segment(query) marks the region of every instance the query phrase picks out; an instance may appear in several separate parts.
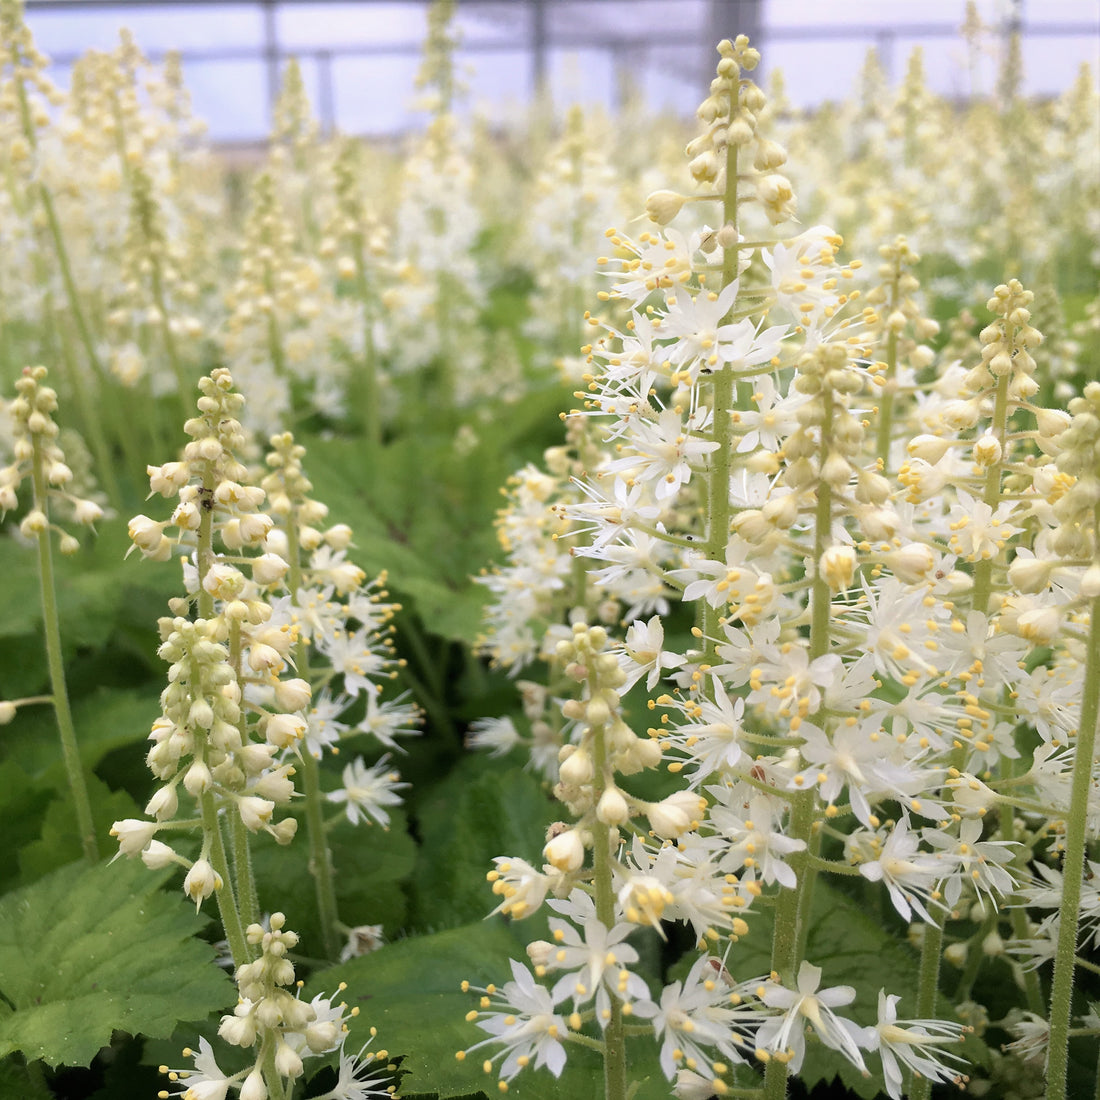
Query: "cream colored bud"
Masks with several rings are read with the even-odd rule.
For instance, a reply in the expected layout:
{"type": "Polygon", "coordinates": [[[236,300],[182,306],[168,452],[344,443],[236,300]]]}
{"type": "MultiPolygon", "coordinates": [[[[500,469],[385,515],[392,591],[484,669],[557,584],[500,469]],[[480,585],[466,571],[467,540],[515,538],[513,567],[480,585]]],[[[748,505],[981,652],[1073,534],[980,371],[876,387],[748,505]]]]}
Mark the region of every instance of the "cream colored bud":
{"type": "Polygon", "coordinates": [[[544,849],[544,858],[559,871],[566,873],[579,870],[584,862],[584,845],[578,829],[570,829],[550,839],[544,849]]]}
{"type": "Polygon", "coordinates": [[[265,727],[264,735],[268,743],[280,749],[284,749],[294,745],[306,734],[306,724],[301,718],[293,714],[276,714],[269,717],[265,727]]]}
{"type": "Polygon", "coordinates": [[[154,817],[159,821],[169,820],[174,817],[178,809],[178,797],[174,785],[166,785],[155,792],[146,805],[144,812],[148,815],[154,817]]]}
{"type": "Polygon", "coordinates": [[[899,310],[895,310],[888,315],[885,322],[887,329],[895,333],[899,333],[903,331],[907,323],[907,319],[904,314],[899,310]]]}
{"type": "Polygon", "coordinates": [[[345,524],[337,524],[325,531],[324,536],[325,543],[334,550],[345,550],[350,546],[353,535],[351,527],[345,524]]]}
{"type": "Polygon", "coordinates": [[[183,783],[185,787],[192,796],[196,798],[210,790],[213,784],[213,778],[209,768],[202,760],[196,760],[191,765],[184,777],[183,783]]]}
{"type": "Polygon", "coordinates": [[[995,957],[1005,955],[1005,944],[1003,939],[999,934],[995,928],[982,939],[981,948],[983,954],[989,957],[995,957]]]}
{"type": "Polygon", "coordinates": [[[931,464],[937,463],[945,455],[951,444],[949,440],[933,435],[923,434],[915,437],[907,444],[907,453],[912,456],[920,458],[931,464]]]}
{"type": "Polygon", "coordinates": [[[1036,593],[1046,588],[1049,583],[1054,563],[1043,559],[1017,554],[1008,568],[1008,581],[1020,593],[1036,593]]]}
{"type": "Polygon", "coordinates": [[[1054,640],[1058,633],[1061,623],[1061,615],[1057,607],[1047,607],[1028,610],[1019,615],[1016,624],[1018,634],[1037,645],[1045,645],[1054,640]]]}
{"type": "Polygon", "coordinates": [[[199,859],[192,866],[184,880],[184,891],[196,904],[197,909],[203,900],[222,888],[223,880],[206,859],[199,859]]]}
{"type": "Polygon", "coordinates": [[[673,839],[692,829],[697,827],[705,809],[706,802],[701,796],[689,791],[678,791],[659,802],[647,804],[644,808],[654,834],[664,839],[673,839]]]}
{"type": "Polygon", "coordinates": [[[943,954],[944,960],[957,968],[961,968],[965,965],[968,954],[968,944],[963,942],[949,944],[944,950],[943,954]]]}
{"type": "Polygon", "coordinates": [[[153,839],[141,853],[142,862],[149,870],[159,870],[170,866],[178,861],[178,857],[174,850],[168,845],[153,839]]]}
{"type": "Polygon", "coordinates": [[[51,486],[60,486],[65,485],[72,481],[73,473],[70,467],[64,462],[57,461],[51,463],[47,470],[47,480],[51,486]]]}
{"type": "Polygon", "coordinates": [[[975,441],[973,449],[973,457],[976,464],[983,467],[991,466],[1001,461],[1003,450],[1001,443],[996,437],[989,433],[985,433],[975,441]]]}
{"type": "Polygon", "coordinates": [[[611,826],[619,826],[630,819],[630,811],[628,803],[620,791],[615,787],[608,787],[601,796],[596,808],[596,818],[604,824],[611,826]]]}
{"type": "Polygon", "coordinates": [[[798,500],[792,492],[773,498],[766,502],[762,510],[763,517],[769,524],[781,529],[790,529],[798,518],[798,500]]]}
{"type": "Polygon", "coordinates": [[[164,525],[146,516],[135,516],[130,521],[129,531],[131,540],[136,547],[143,552],[156,550],[163,538],[164,525]]]}
{"type": "Polygon", "coordinates": [[[114,822],[108,834],[118,840],[120,853],[127,856],[139,854],[152,840],[159,826],[157,822],[152,822],[135,819],[126,819],[114,822]]]}
{"type": "Polygon", "coordinates": [[[685,201],[686,197],[670,190],[659,190],[650,194],[646,200],[646,213],[650,220],[660,225],[665,225],[672,221],[679,213],[685,201]]]}
{"type": "Polygon", "coordinates": [[[49,522],[45,512],[33,508],[23,519],[20,524],[20,533],[27,539],[33,538],[47,531],[49,527],[49,522]]]}
{"type": "Polygon", "coordinates": [[[591,782],[594,777],[594,766],[591,755],[585,748],[576,748],[559,763],[559,775],[562,781],[571,786],[579,786],[591,782]]]}
{"type": "Polygon", "coordinates": [[[556,945],[544,940],[537,940],[529,943],[526,948],[526,954],[534,967],[546,969],[551,968],[553,958],[557,950],[556,945]]]}
{"type": "Polygon", "coordinates": [[[935,361],[935,353],[932,348],[922,344],[915,347],[909,354],[909,361],[912,367],[916,370],[922,370],[930,366],[935,361]]]}
{"type": "Polygon", "coordinates": [[[911,543],[885,554],[885,562],[897,578],[908,584],[914,584],[926,581],[936,564],[937,559],[933,550],[924,544],[911,543]]]}
{"type": "Polygon", "coordinates": [[[269,1093],[260,1068],[256,1066],[248,1075],[241,1086],[239,1094],[239,1100],[268,1100],[269,1093]]]}
{"type": "Polygon", "coordinates": [[[84,499],[79,499],[74,506],[74,518],[80,525],[90,526],[102,519],[104,514],[103,510],[95,501],[84,499]]]}
{"type": "Polygon", "coordinates": [[[237,806],[242,822],[248,830],[254,832],[267,825],[270,821],[275,805],[273,801],[252,795],[237,798],[237,806]]]}
{"type": "Polygon", "coordinates": [[[835,545],[826,549],[820,559],[819,568],[820,574],[826,581],[833,592],[839,592],[848,589],[852,582],[857,561],[854,549],[850,546],[835,545]]]}
{"type": "Polygon", "coordinates": [[[2,700],[0,703],[0,726],[10,724],[13,720],[17,712],[17,708],[15,704],[10,701],[2,700]]]}
{"type": "Polygon", "coordinates": [[[289,568],[288,563],[278,555],[270,553],[265,553],[251,561],[252,571],[252,579],[258,584],[265,587],[279,583],[285,576],[289,568]]]}
{"type": "Polygon", "coordinates": [[[776,142],[766,139],[761,139],[758,143],[756,153],[754,157],[754,167],[759,171],[769,172],[779,167],[786,162],[787,158],[786,150],[776,142]]]}
{"type": "Polygon", "coordinates": [[[297,819],[292,817],[287,817],[272,827],[268,830],[279,845],[284,846],[288,845],[295,837],[298,825],[297,819]]]}
{"type": "Polygon", "coordinates": [[[310,704],[312,696],[312,690],[310,684],[304,679],[296,678],[277,682],[274,691],[276,704],[282,711],[295,712],[300,711],[310,704]]]}
{"type": "Polygon", "coordinates": [[[80,548],[79,540],[70,534],[64,532],[59,539],[59,550],[62,555],[71,556],[79,552],[80,548]]]}
{"type": "Polygon", "coordinates": [[[1100,595],[1100,563],[1094,562],[1086,570],[1082,578],[1080,587],[1081,595],[1089,599],[1093,599],[1100,595]]]}

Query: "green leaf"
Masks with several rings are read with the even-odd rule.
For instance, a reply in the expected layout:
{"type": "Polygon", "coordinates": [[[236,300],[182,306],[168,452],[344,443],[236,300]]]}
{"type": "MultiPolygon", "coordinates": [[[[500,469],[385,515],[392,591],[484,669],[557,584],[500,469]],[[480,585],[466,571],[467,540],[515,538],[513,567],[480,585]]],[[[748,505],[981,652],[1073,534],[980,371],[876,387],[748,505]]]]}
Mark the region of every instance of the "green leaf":
{"type": "MultiPolygon", "coordinates": [[[[48,789],[31,778],[14,761],[5,761],[0,767],[0,819],[4,822],[5,844],[10,852],[16,852],[39,837],[42,830],[49,802],[46,796],[48,789]]],[[[0,861],[0,894],[10,889],[19,878],[19,863],[14,857],[0,861]]],[[[70,862],[78,852],[70,851],[64,862],[70,862]]]]}
{"type": "Polygon", "coordinates": [[[14,638],[41,633],[41,598],[38,578],[36,553],[32,548],[21,545],[11,538],[2,538],[0,542],[0,573],[4,578],[4,584],[0,588],[0,638],[14,638]]]}
{"type": "MultiPolygon", "coordinates": [[[[48,806],[39,837],[19,852],[19,866],[23,883],[30,883],[57,869],[70,863],[82,853],[82,846],[71,798],[61,776],[60,785],[48,806]]],[[[86,776],[92,809],[96,840],[100,856],[113,856],[117,851],[117,843],[109,834],[115,820],[142,816],[141,811],[129,794],[123,791],[110,791],[95,775],[86,776]]]]}
{"type": "MultiPolygon", "coordinates": [[[[94,768],[105,755],[121,747],[146,742],[153,721],[161,713],[157,693],[151,691],[100,689],[92,693],[72,700],[72,710],[79,752],[85,768],[94,768]]],[[[15,760],[31,775],[42,775],[56,767],[57,777],[61,778],[60,744],[54,712],[50,705],[20,710],[15,721],[5,732],[5,746],[9,758],[15,760]]]]}
{"type": "Polygon", "coordinates": [[[552,799],[535,776],[519,768],[503,771],[493,770],[482,755],[466,757],[434,791],[417,801],[422,842],[418,871],[413,880],[414,922],[421,927],[446,927],[483,917],[495,906],[495,899],[484,878],[492,870],[494,856],[516,856],[539,866],[547,827],[561,816],[561,805],[552,799]]]}
{"type": "MultiPolygon", "coordinates": [[[[379,1029],[375,1047],[383,1046],[392,1055],[405,1054],[401,1095],[438,1094],[441,1100],[476,1095],[479,1089],[496,1096],[496,1077],[485,1077],[480,1063],[493,1052],[486,1049],[459,1063],[454,1054],[488,1037],[464,1016],[478,1005],[476,995],[460,991],[463,979],[481,987],[510,980],[509,958],[525,959],[525,922],[513,926],[499,917],[461,927],[393,943],[374,953],[312,976],[307,997],[347,981],[346,1001],[360,1007],[360,1015],[352,1021],[349,1047],[366,1041],[370,1026],[379,1029]]],[[[571,1100],[601,1095],[602,1063],[597,1052],[568,1043],[566,1068],[557,1080],[546,1070],[524,1072],[513,1082],[510,1095],[548,1100],[571,1100]]],[[[641,1082],[635,1100],[667,1100],[671,1088],[658,1067],[656,1043],[641,1037],[628,1046],[630,1079],[641,1082]]]]}
{"type": "Polygon", "coordinates": [[[0,900],[0,993],[13,1010],[0,1019],[0,1058],[18,1050],[28,1059],[40,1059],[51,1065],[88,1065],[115,1029],[157,1037],[168,1037],[180,1021],[198,1020],[234,1001],[234,988],[226,975],[213,965],[214,949],[196,936],[206,922],[178,897],[167,896],[158,889],[166,876],[149,872],[138,860],[91,866],[76,863],[0,900]]]}
{"type": "MultiPolygon", "coordinates": [[[[329,835],[334,867],[338,908],[341,921],[347,925],[382,924],[389,935],[395,934],[406,922],[406,899],[401,884],[413,871],[417,848],[408,833],[405,813],[399,809],[391,811],[391,827],[387,832],[376,826],[338,824],[329,835]]],[[[253,843],[253,865],[262,910],[286,912],[289,925],[301,938],[305,952],[322,957],[319,917],[309,865],[309,846],[303,825],[294,843],[282,848],[267,837],[260,837],[253,843]],[[293,884],[293,894],[288,899],[288,884],[293,884]]]]}

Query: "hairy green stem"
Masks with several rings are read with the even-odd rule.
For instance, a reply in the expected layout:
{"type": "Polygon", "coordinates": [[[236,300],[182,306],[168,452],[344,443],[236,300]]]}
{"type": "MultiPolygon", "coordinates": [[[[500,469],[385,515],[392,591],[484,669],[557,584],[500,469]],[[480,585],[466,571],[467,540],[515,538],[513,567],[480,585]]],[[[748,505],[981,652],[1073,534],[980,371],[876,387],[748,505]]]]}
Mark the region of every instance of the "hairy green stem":
{"type": "MultiPolygon", "coordinates": [[[[627,1090],[626,1056],[622,1002],[612,992],[610,996],[611,1016],[604,1030],[604,1060],[605,1100],[626,1100],[627,1090]]],[[[596,914],[601,923],[609,930],[615,926],[615,918],[611,845],[613,841],[612,828],[596,819],[592,828],[594,841],[593,856],[596,914]]],[[[593,761],[596,783],[595,797],[596,804],[609,784],[610,770],[606,740],[606,728],[603,724],[593,727],[593,761]]],[[[591,673],[589,682],[594,693],[597,687],[595,675],[591,673]]]]}
{"type": "MultiPolygon", "coordinates": [[[[734,379],[730,369],[724,366],[713,375],[712,400],[712,439],[717,445],[712,454],[707,476],[707,538],[705,552],[709,560],[725,562],[731,515],[729,482],[733,439],[731,414],[734,408],[734,379]]],[[[738,224],[737,170],[739,147],[731,142],[726,149],[726,184],[723,199],[723,224],[736,232],[738,224]]],[[[704,635],[705,661],[718,664],[719,659],[715,648],[720,629],[722,607],[712,608],[707,600],[702,600],[699,625],[704,635]]],[[[721,290],[737,279],[738,252],[732,248],[724,250],[721,290]]],[[[737,103],[738,91],[735,83],[730,89],[731,103],[737,103]]],[[[736,300],[722,322],[727,324],[736,309],[736,300]]]]}
{"type": "MultiPolygon", "coordinates": [[[[67,691],[52,557],[51,532],[48,525],[36,535],[45,639],[52,697],[61,743],[63,759],[84,857],[93,864],[99,857],[94,824],[84,770],[80,757],[67,691]]],[[[34,507],[48,517],[48,495],[41,436],[32,434],[34,507]]]]}
{"type": "MultiPolygon", "coordinates": [[[[337,958],[339,947],[339,918],[332,855],[328,843],[324,820],[324,803],[318,763],[306,746],[300,757],[308,843],[310,852],[309,869],[314,881],[316,897],[321,926],[323,952],[329,960],[337,958]]],[[[298,501],[295,501],[286,526],[289,568],[287,584],[292,603],[296,603],[303,583],[298,524],[298,501]]],[[[294,650],[298,675],[310,683],[309,651],[304,638],[299,637],[294,650]]]]}
{"type": "Polygon", "coordinates": [[[1088,806],[1093,773],[1097,720],[1100,709],[1100,597],[1094,597],[1089,604],[1090,624],[1079,727],[1077,732],[1070,803],[1066,820],[1062,894],[1054,971],[1051,990],[1049,1047],[1046,1070],[1047,1100],[1065,1100],[1067,1093],[1068,1048],[1075,966],[1086,843],[1088,806]]]}

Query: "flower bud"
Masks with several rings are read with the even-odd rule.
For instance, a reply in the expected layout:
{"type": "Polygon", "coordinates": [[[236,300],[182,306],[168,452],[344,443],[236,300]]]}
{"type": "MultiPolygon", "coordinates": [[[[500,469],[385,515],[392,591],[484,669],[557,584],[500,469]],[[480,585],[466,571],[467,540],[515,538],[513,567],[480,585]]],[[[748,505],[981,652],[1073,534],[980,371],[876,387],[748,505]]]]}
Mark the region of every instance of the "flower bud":
{"type": "Polygon", "coordinates": [[[673,839],[698,826],[706,804],[702,797],[690,791],[678,791],[659,802],[647,804],[644,808],[653,832],[663,839],[673,839]]]}
{"type": "Polygon", "coordinates": [[[659,190],[650,194],[646,200],[646,213],[650,220],[660,225],[666,225],[675,218],[680,211],[686,197],[669,190],[659,190]]]}
{"type": "Polygon", "coordinates": [[[309,705],[312,697],[312,688],[306,680],[299,678],[276,682],[274,690],[276,704],[282,711],[297,712],[309,705]]]}
{"type": "Polygon", "coordinates": [[[936,555],[930,547],[919,543],[910,543],[886,554],[885,559],[887,565],[898,579],[908,584],[916,584],[926,580],[935,566],[937,559],[936,555]]]}
{"type": "Polygon", "coordinates": [[[206,859],[199,859],[192,866],[185,878],[184,885],[185,892],[196,904],[196,908],[200,907],[202,901],[208,897],[215,891],[222,888],[223,880],[206,859]]]}
{"type": "Polygon", "coordinates": [[[119,853],[128,856],[138,854],[151,842],[159,826],[157,822],[151,822],[134,819],[127,819],[114,822],[109,834],[119,840],[119,853]]]}
{"type": "Polygon", "coordinates": [[[552,838],[544,847],[544,858],[559,871],[567,873],[579,870],[584,862],[584,846],[579,830],[569,829],[552,838]]]}
{"type": "Polygon", "coordinates": [[[256,1067],[250,1072],[240,1088],[239,1100],[268,1100],[269,1093],[260,1068],[256,1067]]]}
{"type": "Polygon", "coordinates": [[[16,714],[17,708],[15,704],[6,700],[0,701],[0,726],[9,724],[14,718],[16,714]]]}
{"type": "Polygon", "coordinates": [[[563,746],[563,750],[573,748],[572,752],[560,757],[559,774],[561,781],[571,786],[580,786],[591,782],[594,776],[594,767],[591,755],[584,747],[563,746]]]}
{"type": "Polygon", "coordinates": [[[856,565],[856,557],[854,549],[849,546],[834,545],[826,549],[822,555],[819,564],[819,574],[826,581],[833,592],[845,591],[851,585],[856,565]]]}
{"type": "Polygon", "coordinates": [[[611,826],[619,826],[630,819],[630,811],[627,801],[617,787],[608,787],[601,796],[596,808],[597,819],[604,824],[611,826]]]}
{"type": "Polygon", "coordinates": [[[1001,461],[1003,450],[1002,445],[996,437],[987,432],[982,435],[975,443],[973,449],[973,457],[976,464],[983,467],[991,466],[1001,461]]]}
{"type": "Polygon", "coordinates": [[[150,870],[159,870],[168,867],[177,862],[178,857],[174,850],[168,845],[153,839],[141,853],[142,862],[150,870]]]}
{"type": "Polygon", "coordinates": [[[933,435],[924,434],[914,437],[907,445],[907,454],[922,459],[931,464],[939,462],[951,445],[949,440],[933,435]]]}
{"type": "Polygon", "coordinates": [[[155,792],[148,802],[144,812],[160,821],[169,820],[174,817],[178,809],[178,798],[174,785],[166,785],[155,792]]]}
{"type": "Polygon", "coordinates": [[[251,795],[237,798],[237,805],[243,825],[254,833],[269,823],[276,804],[270,800],[251,795]]]}

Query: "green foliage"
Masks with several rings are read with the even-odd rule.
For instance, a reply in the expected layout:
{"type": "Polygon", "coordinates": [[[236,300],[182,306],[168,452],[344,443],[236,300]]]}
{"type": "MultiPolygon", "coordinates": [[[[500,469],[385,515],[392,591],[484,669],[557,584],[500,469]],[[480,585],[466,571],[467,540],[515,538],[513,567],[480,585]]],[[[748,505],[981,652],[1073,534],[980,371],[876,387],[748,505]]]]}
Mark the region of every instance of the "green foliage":
{"type": "MultiPolygon", "coordinates": [[[[350,926],[380,923],[392,937],[406,922],[406,900],[402,886],[414,868],[417,846],[408,834],[405,813],[398,809],[391,811],[391,828],[383,831],[378,825],[355,827],[344,821],[328,834],[334,863],[337,898],[342,921],[350,926]]],[[[321,931],[308,863],[310,851],[304,842],[281,847],[264,835],[253,847],[253,862],[258,881],[260,906],[265,913],[278,909],[286,912],[289,925],[301,936],[303,953],[321,955],[321,931]]]]}
{"type": "Polygon", "coordinates": [[[463,759],[447,778],[417,800],[421,841],[417,869],[412,885],[412,924],[420,928],[449,927],[482,918],[496,903],[485,878],[495,856],[512,855],[541,866],[541,850],[547,827],[560,816],[560,807],[532,774],[519,768],[503,771],[489,768],[483,755],[463,759]]]}
{"type": "Polygon", "coordinates": [[[181,1020],[196,1020],[234,1001],[234,992],[225,975],[212,965],[213,948],[195,936],[205,923],[178,898],[160,892],[166,875],[153,875],[137,861],[91,866],[76,863],[0,900],[0,971],[4,1006],[0,1015],[0,1058],[17,1051],[51,1065],[87,1065],[116,1030],[167,1037],[181,1020]]]}

